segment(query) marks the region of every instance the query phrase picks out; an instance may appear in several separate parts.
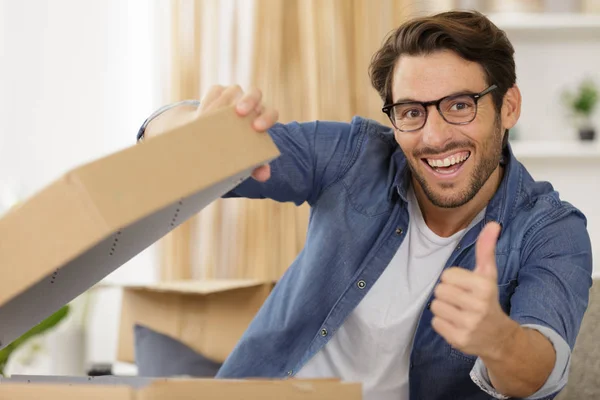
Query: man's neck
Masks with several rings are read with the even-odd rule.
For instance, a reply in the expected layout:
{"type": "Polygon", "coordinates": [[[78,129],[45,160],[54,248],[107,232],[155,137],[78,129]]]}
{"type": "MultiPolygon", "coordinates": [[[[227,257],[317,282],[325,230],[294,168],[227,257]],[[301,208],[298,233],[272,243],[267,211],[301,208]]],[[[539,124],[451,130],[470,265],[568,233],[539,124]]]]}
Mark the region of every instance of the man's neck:
{"type": "Polygon", "coordinates": [[[492,174],[476,195],[468,203],[456,208],[443,208],[433,205],[424,192],[421,186],[413,179],[413,188],[426,224],[434,233],[442,237],[448,237],[463,229],[467,228],[473,219],[484,209],[496,192],[502,180],[504,172],[504,168],[499,166],[492,174]]]}

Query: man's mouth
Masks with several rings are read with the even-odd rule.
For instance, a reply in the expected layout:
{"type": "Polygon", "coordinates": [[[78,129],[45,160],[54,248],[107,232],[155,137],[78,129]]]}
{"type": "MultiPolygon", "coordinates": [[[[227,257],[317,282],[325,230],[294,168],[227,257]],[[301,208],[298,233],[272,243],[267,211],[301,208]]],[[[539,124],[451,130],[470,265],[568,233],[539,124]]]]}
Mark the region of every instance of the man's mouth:
{"type": "Polygon", "coordinates": [[[432,157],[422,158],[422,161],[428,165],[433,171],[439,174],[448,175],[453,174],[459,170],[467,159],[469,158],[471,154],[470,151],[462,151],[439,157],[432,157]]]}

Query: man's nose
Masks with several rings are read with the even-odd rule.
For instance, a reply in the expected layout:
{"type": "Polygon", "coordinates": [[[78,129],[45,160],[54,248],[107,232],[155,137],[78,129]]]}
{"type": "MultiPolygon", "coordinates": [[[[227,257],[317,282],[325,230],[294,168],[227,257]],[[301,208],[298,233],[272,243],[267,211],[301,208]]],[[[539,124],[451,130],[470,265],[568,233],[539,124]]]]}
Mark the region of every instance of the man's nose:
{"type": "Polygon", "coordinates": [[[435,107],[434,105],[429,107],[427,120],[422,130],[422,140],[425,145],[432,148],[443,148],[445,144],[449,141],[451,137],[448,123],[443,118],[435,107]]]}

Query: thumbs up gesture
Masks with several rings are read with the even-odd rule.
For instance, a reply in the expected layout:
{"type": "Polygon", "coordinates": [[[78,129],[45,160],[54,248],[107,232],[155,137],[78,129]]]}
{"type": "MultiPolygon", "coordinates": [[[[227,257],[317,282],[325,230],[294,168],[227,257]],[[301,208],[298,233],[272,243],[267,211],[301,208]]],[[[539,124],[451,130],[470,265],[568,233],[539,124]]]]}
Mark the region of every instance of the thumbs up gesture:
{"type": "Polygon", "coordinates": [[[435,299],[431,305],[431,310],[434,315],[432,322],[433,329],[444,338],[453,347],[465,353],[481,357],[489,357],[496,356],[501,350],[507,336],[511,333],[512,321],[504,312],[499,304],[498,293],[497,270],[495,259],[495,249],[501,226],[493,222],[487,224],[481,232],[476,245],[476,268],[472,271],[456,267],[449,268],[441,275],[441,281],[434,290],[435,299]]]}

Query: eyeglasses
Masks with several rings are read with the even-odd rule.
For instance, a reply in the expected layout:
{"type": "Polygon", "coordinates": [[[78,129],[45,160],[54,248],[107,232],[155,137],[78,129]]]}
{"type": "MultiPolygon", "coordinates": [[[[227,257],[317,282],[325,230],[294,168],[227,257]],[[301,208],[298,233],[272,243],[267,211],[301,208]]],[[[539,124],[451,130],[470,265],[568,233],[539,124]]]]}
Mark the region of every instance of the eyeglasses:
{"type": "Polygon", "coordinates": [[[445,97],[435,101],[423,102],[416,102],[408,101],[395,103],[383,106],[382,110],[390,119],[394,127],[403,132],[413,132],[423,128],[427,120],[429,106],[435,105],[442,118],[447,122],[454,125],[467,125],[476,118],[478,101],[484,96],[497,88],[497,85],[492,85],[480,93],[474,94],[458,94],[445,97]]]}

